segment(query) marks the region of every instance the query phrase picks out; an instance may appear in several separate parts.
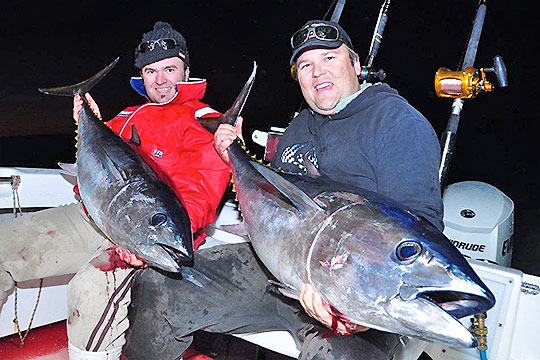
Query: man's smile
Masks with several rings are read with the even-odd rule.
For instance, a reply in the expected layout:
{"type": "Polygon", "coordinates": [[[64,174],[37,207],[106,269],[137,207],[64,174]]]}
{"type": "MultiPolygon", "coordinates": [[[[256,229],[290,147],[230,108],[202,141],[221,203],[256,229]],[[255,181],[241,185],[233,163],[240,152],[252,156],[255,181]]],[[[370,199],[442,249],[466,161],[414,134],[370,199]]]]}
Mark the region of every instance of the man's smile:
{"type": "Polygon", "coordinates": [[[331,82],[325,82],[320,84],[319,84],[315,86],[315,90],[318,91],[320,91],[321,90],[329,87],[333,85],[332,84],[331,82]]]}
{"type": "Polygon", "coordinates": [[[156,91],[161,92],[167,92],[171,91],[172,87],[170,86],[166,87],[155,88],[156,91]]]}

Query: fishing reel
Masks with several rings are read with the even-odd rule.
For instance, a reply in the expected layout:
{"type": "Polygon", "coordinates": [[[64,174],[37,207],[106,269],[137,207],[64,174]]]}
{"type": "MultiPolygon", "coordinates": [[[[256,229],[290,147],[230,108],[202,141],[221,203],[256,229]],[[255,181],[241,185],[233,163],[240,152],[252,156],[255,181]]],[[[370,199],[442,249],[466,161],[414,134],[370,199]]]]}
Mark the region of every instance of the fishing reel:
{"type": "MultiPolygon", "coordinates": [[[[366,66],[362,66],[360,75],[358,77],[360,82],[369,81],[383,81],[386,77],[386,72],[382,69],[377,70],[379,71],[374,71],[370,68],[366,66]]],[[[290,75],[292,79],[296,81],[298,80],[297,75],[297,71],[296,66],[294,63],[290,68],[290,75]]]]}
{"type": "Polygon", "coordinates": [[[386,74],[384,70],[382,69],[377,70],[379,71],[373,71],[371,67],[363,66],[362,65],[360,74],[358,77],[361,82],[366,81],[371,81],[375,80],[382,81],[386,78],[386,74]]]}
{"type": "Polygon", "coordinates": [[[505,65],[501,57],[498,55],[494,57],[494,66],[491,68],[483,68],[477,69],[471,66],[459,71],[452,71],[446,68],[442,67],[436,71],[434,84],[436,93],[438,97],[443,97],[465,99],[470,99],[475,97],[482,92],[489,92],[493,90],[493,84],[487,80],[486,73],[494,72],[497,78],[498,83],[500,87],[508,87],[507,73],[505,65]]]}

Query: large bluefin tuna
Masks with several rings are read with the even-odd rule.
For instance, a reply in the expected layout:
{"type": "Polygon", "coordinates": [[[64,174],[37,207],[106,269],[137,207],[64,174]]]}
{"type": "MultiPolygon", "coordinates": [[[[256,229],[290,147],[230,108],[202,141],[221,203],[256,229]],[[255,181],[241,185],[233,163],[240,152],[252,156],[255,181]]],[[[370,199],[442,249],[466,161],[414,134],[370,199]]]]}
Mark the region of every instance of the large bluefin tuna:
{"type": "MultiPolygon", "coordinates": [[[[147,163],[125,142],[108,128],[92,111],[84,95],[116,65],[118,58],[104,69],[89,79],[72,86],[44,89],[39,89],[42,93],[69,96],[79,94],[83,100],[83,107],[78,118],[78,138],[76,158],[76,166],[70,167],[70,171],[76,174],[81,197],[91,218],[109,239],[122,248],[126,249],[142,258],[148,264],[172,272],[179,272],[182,265],[191,265],[193,258],[192,235],[188,215],[183,205],[173,192],[155,173],[147,163]]],[[[137,146],[139,141],[135,127],[131,141],[132,146],[137,146]]]]}
{"type": "MultiPolygon", "coordinates": [[[[252,160],[243,149],[241,143],[233,143],[228,149],[238,201],[246,228],[255,251],[265,265],[283,285],[283,292],[295,297],[302,283],[311,283],[331,306],[335,313],[350,322],[381,330],[462,347],[475,347],[476,339],[457,319],[486,311],[495,304],[494,296],[463,257],[441,232],[428,222],[390,200],[372,192],[357,190],[319,178],[285,175],[252,160]]],[[[219,122],[233,124],[244,104],[255,77],[256,68],[233,106],[219,122]]]]}

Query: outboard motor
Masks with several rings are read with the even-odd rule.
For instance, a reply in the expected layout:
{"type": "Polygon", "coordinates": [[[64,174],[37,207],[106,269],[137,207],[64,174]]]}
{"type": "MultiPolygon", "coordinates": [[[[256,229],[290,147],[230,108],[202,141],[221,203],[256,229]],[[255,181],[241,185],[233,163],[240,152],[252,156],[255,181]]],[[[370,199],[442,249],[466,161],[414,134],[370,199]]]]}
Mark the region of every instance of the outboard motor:
{"type": "Polygon", "coordinates": [[[514,225],[514,205],[511,199],[495,187],[486,183],[477,181],[465,181],[452,184],[447,187],[443,195],[445,234],[458,250],[466,257],[486,261],[507,267],[511,267],[512,247],[512,240],[514,225]]]}

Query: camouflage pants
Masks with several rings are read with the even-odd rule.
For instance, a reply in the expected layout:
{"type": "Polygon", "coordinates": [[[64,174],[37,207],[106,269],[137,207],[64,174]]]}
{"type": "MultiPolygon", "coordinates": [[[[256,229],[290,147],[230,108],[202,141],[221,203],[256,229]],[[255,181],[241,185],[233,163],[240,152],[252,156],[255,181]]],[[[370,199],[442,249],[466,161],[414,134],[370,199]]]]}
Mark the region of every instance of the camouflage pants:
{"type": "Polygon", "coordinates": [[[129,360],[144,359],[179,359],[192,341],[192,333],[200,329],[211,332],[233,334],[283,330],[290,332],[301,347],[300,359],[393,359],[400,339],[394,334],[371,330],[352,336],[337,336],[308,317],[296,300],[287,299],[273,291],[268,282],[269,275],[254,255],[250,244],[240,244],[220,246],[197,251],[195,257],[194,268],[184,268],[181,280],[152,269],[146,269],[138,273],[134,284],[132,306],[129,313],[131,327],[124,353],[129,360]]]}
{"type": "MultiPolygon", "coordinates": [[[[128,329],[127,311],[130,300],[130,286],[135,270],[126,266],[119,259],[111,248],[112,243],[99,232],[82,213],[78,203],[32,213],[28,213],[21,217],[0,223],[0,306],[16,282],[69,274],[75,274],[68,285],[68,311],[67,330],[70,343],[80,349],[91,351],[103,351],[122,346],[125,342],[124,333],[128,329]]],[[[38,309],[38,311],[47,311],[47,309],[38,309]]]]}

